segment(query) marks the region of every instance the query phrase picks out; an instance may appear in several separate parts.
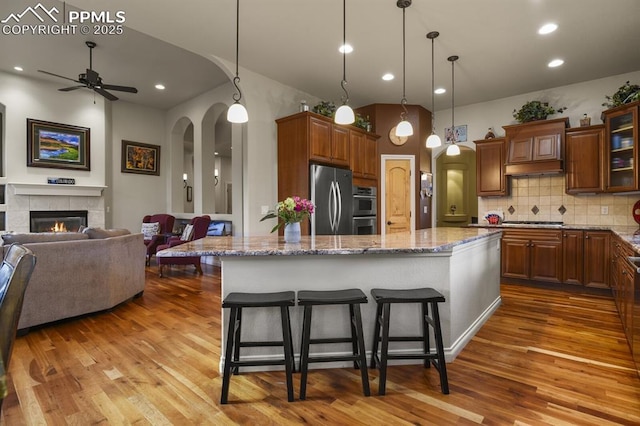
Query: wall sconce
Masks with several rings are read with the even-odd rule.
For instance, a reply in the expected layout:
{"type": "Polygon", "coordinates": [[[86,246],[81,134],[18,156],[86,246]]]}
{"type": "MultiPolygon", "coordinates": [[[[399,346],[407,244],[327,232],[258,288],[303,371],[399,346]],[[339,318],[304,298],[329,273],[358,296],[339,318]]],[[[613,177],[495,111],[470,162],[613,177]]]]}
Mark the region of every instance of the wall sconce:
{"type": "Polygon", "coordinates": [[[219,171],[216,167],[214,170],[214,182],[215,186],[217,186],[219,182],[219,171]]]}
{"type": "Polygon", "coordinates": [[[187,182],[188,177],[187,173],[185,173],[183,174],[183,178],[184,186],[182,187],[186,188],[188,184],[188,180],[187,182]]]}
{"type": "Polygon", "coordinates": [[[186,190],[186,198],[187,202],[192,202],[193,197],[192,194],[193,190],[192,186],[188,186],[188,177],[187,173],[183,173],[183,178],[184,186],[183,186],[186,190]]]}

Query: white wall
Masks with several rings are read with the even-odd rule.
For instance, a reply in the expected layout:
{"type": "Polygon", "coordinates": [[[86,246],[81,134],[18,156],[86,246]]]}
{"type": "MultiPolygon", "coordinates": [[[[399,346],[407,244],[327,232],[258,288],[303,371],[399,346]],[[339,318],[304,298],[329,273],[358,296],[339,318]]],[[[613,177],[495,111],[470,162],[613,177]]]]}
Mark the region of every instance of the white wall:
{"type": "Polygon", "coordinates": [[[165,129],[165,112],[157,109],[120,101],[111,103],[112,114],[110,149],[113,163],[109,165],[112,176],[108,186],[110,193],[109,201],[106,206],[107,214],[111,219],[110,227],[128,229],[133,232],[139,232],[143,216],[148,214],[165,213],[167,209],[167,187],[170,158],[165,129]],[[122,140],[138,142],[160,146],[160,176],[126,173],[121,172],[122,148],[122,140]]]}

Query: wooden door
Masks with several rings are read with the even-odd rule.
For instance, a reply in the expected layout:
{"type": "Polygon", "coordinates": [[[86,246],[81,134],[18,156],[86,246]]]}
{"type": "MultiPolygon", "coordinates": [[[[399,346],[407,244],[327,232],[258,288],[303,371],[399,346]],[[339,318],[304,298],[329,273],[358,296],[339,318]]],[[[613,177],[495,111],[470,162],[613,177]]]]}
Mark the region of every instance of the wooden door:
{"type": "Polygon", "coordinates": [[[364,145],[365,141],[365,137],[363,133],[352,131],[350,131],[350,167],[353,173],[353,177],[365,177],[365,147],[364,145]]]}
{"type": "Polygon", "coordinates": [[[405,232],[411,232],[411,166],[410,161],[406,159],[394,160],[389,159],[385,161],[385,215],[384,219],[385,233],[387,234],[405,232]]]}
{"type": "Polygon", "coordinates": [[[350,151],[349,130],[345,128],[335,125],[332,127],[331,150],[331,164],[348,166],[350,158],[350,151]]]}
{"type": "Polygon", "coordinates": [[[364,141],[364,145],[363,166],[364,176],[368,178],[377,178],[377,157],[377,138],[367,135],[364,141]]]}
{"type": "Polygon", "coordinates": [[[562,276],[562,244],[558,237],[558,241],[540,241],[532,240],[530,248],[531,262],[531,270],[530,279],[534,280],[560,283],[562,276]]]}
{"type": "Polygon", "coordinates": [[[528,279],[530,274],[530,264],[529,247],[530,241],[527,239],[511,238],[504,236],[501,243],[501,252],[502,258],[501,260],[502,276],[521,279],[528,279]]]}
{"type": "Polygon", "coordinates": [[[566,192],[571,194],[585,192],[602,192],[604,189],[604,180],[605,176],[603,156],[604,130],[604,126],[600,125],[590,127],[585,129],[581,128],[571,129],[567,129],[565,142],[566,154],[566,192]]]}
{"type": "Polygon", "coordinates": [[[610,235],[609,231],[586,231],[584,239],[584,284],[590,287],[609,288],[609,283],[610,235]]]}
{"type": "Polygon", "coordinates": [[[314,117],[309,117],[309,154],[311,159],[330,162],[332,154],[332,124],[314,117]]]}
{"type": "Polygon", "coordinates": [[[504,137],[495,139],[474,141],[477,145],[476,152],[476,170],[477,176],[476,183],[478,196],[498,196],[507,195],[508,191],[507,186],[507,180],[505,174],[506,153],[504,137]]]}

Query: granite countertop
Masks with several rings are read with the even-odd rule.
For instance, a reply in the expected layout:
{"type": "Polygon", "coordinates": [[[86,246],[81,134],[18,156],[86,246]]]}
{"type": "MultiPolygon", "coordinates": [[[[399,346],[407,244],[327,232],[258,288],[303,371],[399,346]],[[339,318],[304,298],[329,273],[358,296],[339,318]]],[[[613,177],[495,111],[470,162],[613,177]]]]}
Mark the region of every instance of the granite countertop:
{"type": "Polygon", "coordinates": [[[636,226],[618,226],[596,225],[554,224],[526,224],[505,223],[497,225],[485,224],[473,224],[468,226],[472,228],[487,229],[504,229],[515,228],[538,229],[578,230],[595,231],[601,230],[606,231],[610,231],[617,235],[625,241],[638,253],[640,253],[640,229],[636,226]]]}
{"type": "Polygon", "coordinates": [[[243,237],[207,237],[160,251],[156,254],[158,257],[215,256],[328,255],[386,254],[403,253],[434,253],[450,251],[453,247],[501,233],[502,229],[472,228],[430,228],[409,233],[378,235],[303,236],[300,243],[292,244],[284,243],[284,239],[275,235],[243,237]]]}

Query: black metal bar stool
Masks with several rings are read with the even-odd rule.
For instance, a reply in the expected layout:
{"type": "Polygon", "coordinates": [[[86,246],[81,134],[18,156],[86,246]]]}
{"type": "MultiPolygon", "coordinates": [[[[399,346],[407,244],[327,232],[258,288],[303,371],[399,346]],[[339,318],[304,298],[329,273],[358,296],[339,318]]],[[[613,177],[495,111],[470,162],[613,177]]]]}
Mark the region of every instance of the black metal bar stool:
{"type": "Polygon", "coordinates": [[[295,292],[291,291],[273,293],[241,293],[237,292],[229,293],[222,303],[222,308],[231,308],[229,320],[223,372],[223,380],[221,396],[221,404],[227,404],[231,373],[237,374],[240,366],[254,366],[285,365],[288,400],[290,402],[294,401],[292,374],[295,368],[294,361],[290,322],[289,307],[295,305],[295,292]],[[241,341],[241,334],[242,312],[243,308],[263,308],[265,307],[280,307],[280,312],[283,337],[282,341],[241,341]],[[244,361],[240,361],[240,347],[266,347],[268,346],[283,346],[284,352],[284,359],[256,359],[244,361]]]}
{"type": "Polygon", "coordinates": [[[420,288],[416,289],[399,290],[391,289],[372,289],[371,294],[377,304],[371,364],[371,368],[379,367],[380,371],[378,395],[386,395],[386,376],[388,360],[397,359],[424,359],[424,368],[429,368],[431,364],[439,371],[441,388],[443,394],[449,394],[449,391],[438,306],[438,302],[445,302],[444,296],[432,288],[420,288]],[[390,316],[390,310],[391,304],[401,304],[413,303],[421,303],[422,331],[422,336],[389,336],[390,316]],[[409,354],[389,354],[389,343],[393,341],[416,342],[423,342],[423,353],[409,354]],[[435,353],[430,352],[429,325],[434,331],[436,349],[435,353]],[[380,357],[378,355],[378,345],[381,341],[380,357]],[[429,316],[429,304],[431,308],[431,316],[429,316]]]}
{"type": "Polygon", "coordinates": [[[355,369],[360,369],[364,396],[370,396],[370,391],[360,307],[361,303],[367,303],[367,296],[359,288],[333,291],[298,291],[298,305],[304,306],[303,330],[300,367],[301,375],[300,400],[306,399],[306,384],[309,363],[344,361],[353,361],[355,369]],[[311,339],[312,307],[318,305],[341,305],[349,305],[351,337],[336,337],[311,339]],[[334,356],[329,355],[313,357],[309,357],[309,348],[311,344],[327,344],[330,343],[352,343],[352,355],[334,356]]]}

